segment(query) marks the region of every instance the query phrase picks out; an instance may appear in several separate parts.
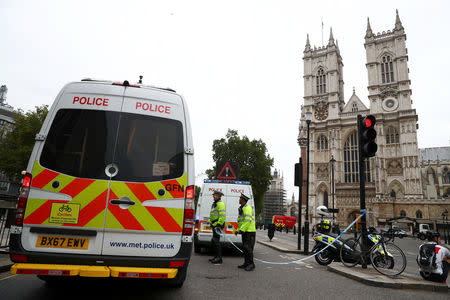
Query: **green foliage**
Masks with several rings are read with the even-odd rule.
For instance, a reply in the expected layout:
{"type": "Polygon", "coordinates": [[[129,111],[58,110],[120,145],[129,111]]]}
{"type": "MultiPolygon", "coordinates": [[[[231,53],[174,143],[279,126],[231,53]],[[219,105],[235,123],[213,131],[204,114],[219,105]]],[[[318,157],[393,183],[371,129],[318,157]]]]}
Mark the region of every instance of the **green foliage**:
{"type": "MultiPolygon", "coordinates": [[[[239,179],[245,181],[250,181],[254,195],[256,215],[261,212],[263,205],[263,197],[269,186],[272,179],[270,171],[274,161],[267,152],[266,144],[261,139],[257,140],[251,140],[246,136],[240,137],[237,131],[229,129],[225,138],[218,139],[213,141],[213,158],[214,162],[221,161],[232,161],[237,163],[239,167],[239,179]]],[[[213,179],[216,175],[216,166],[205,171],[209,179],[213,179]]]]}
{"type": "Polygon", "coordinates": [[[198,201],[201,190],[201,186],[200,188],[199,186],[195,185],[195,194],[194,205],[196,206],[194,206],[196,209],[198,201]]]}
{"type": "Polygon", "coordinates": [[[12,131],[8,132],[0,142],[0,169],[11,181],[19,181],[21,177],[21,171],[25,170],[33,148],[35,143],[35,136],[39,131],[48,112],[48,105],[41,105],[43,106],[35,107],[35,111],[24,112],[20,109],[16,111],[14,119],[15,121],[12,131]]]}

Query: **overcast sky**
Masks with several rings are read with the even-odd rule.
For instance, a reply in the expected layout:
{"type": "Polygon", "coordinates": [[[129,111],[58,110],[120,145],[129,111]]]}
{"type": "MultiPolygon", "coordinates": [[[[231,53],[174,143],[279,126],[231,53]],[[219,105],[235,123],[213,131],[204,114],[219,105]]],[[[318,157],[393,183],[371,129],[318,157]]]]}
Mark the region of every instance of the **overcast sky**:
{"type": "Polygon", "coordinates": [[[449,93],[450,1],[315,1],[275,1],[233,1],[173,1],[167,0],[149,1],[42,1],[0,0],[0,27],[2,32],[0,46],[0,85],[6,84],[8,88],[7,102],[14,107],[29,110],[39,105],[51,103],[64,84],[84,78],[92,78],[136,82],[141,74],[146,84],[173,88],[185,97],[189,106],[194,138],[197,184],[201,184],[205,170],[212,167],[212,141],[224,137],[228,128],[237,129],[240,135],[246,135],[251,139],[262,139],[267,145],[269,153],[275,160],[274,167],[280,170],[285,177],[285,186],[289,201],[294,192],[297,199],[298,191],[293,185],[293,169],[300,153],[297,141],[300,109],[303,99],[303,52],[308,32],[312,45],[322,46],[322,19],[324,24],[323,41],[327,43],[331,25],[334,37],[338,40],[344,65],[345,101],[349,99],[355,86],[358,97],[368,106],[367,77],[364,38],[368,16],[374,33],[394,29],[396,8],[406,31],[413,105],[419,116],[418,147],[450,146],[449,93]]]}

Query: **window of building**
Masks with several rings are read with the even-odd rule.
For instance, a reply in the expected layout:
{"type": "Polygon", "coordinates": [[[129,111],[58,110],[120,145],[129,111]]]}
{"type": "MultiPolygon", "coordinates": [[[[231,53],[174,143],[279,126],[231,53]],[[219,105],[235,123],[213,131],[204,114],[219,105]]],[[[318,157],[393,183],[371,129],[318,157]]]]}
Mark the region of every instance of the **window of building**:
{"type": "Polygon", "coordinates": [[[324,191],[323,198],[323,205],[328,208],[329,207],[328,204],[329,206],[328,199],[328,192],[326,191],[324,191]]]}
{"type": "Polygon", "coordinates": [[[353,112],[357,112],[358,111],[358,107],[356,102],[354,102],[352,103],[352,107],[351,111],[353,112]]]}
{"type": "Polygon", "coordinates": [[[416,218],[421,219],[423,218],[423,213],[419,210],[417,211],[416,212],[416,218]]]}
{"type": "Polygon", "coordinates": [[[316,80],[316,93],[318,94],[322,94],[326,93],[326,78],[324,70],[321,68],[320,68],[317,73],[316,80]]]}
{"type": "MultiPolygon", "coordinates": [[[[347,139],[344,145],[344,178],[346,183],[350,183],[359,182],[359,167],[358,146],[358,142],[357,133],[353,132],[347,139]]],[[[365,172],[367,182],[371,182],[370,169],[370,164],[369,160],[365,160],[365,172]]]]}
{"type": "Polygon", "coordinates": [[[443,170],[442,176],[443,180],[443,184],[450,184],[450,171],[446,166],[443,170]]]}
{"type": "Polygon", "coordinates": [[[381,65],[381,69],[382,83],[389,83],[394,81],[393,70],[393,64],[391,56],[387,55],[386,55],[382,57],[381,65]]]}
{"type": "Polygon", "coordinates": [[[320,151],[327,150],[328,148],[328,142],[326,136],[322,135],[318,138],[317,145],[317,149],[320,151]]]}
{"type": "Polygon", "coordinates": [[[391,190],[390,195],[390,197],[395,199],[396,197],[396,192],[393,190],[391,190]]]}
{"type": "Polygon", "coordinates": [[[388,126],[386,137],[386,144],[398,144],[399,142],[399,134],[396,128],[391,126],[389,128],[388,126]]]}
{"type": "Polygon", "coordinates": [[[406,217],[406,213],[403,209],[402,211],[401,209],[400,216],[405,217],[406,217]]]}

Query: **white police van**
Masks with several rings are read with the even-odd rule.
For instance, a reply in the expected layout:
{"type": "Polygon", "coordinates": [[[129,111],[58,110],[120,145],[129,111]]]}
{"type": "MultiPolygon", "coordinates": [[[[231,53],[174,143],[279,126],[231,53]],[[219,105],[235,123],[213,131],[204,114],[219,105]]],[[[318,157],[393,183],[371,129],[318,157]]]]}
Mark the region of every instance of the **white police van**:
{"type": "Polygon", "coordinates": [[[65,85],[51,107],[39,133],[26,170],[19,199],[15,223],[11,229],[10,250],[11,260],[16,263],[10,271],[14,274],[35,274],[47,281],[63,276],[157,278],[180,285],[184,282],[191,253],[194,222],[194,164],[191,128],[186,102],[175,91],[138,84],[132,85],[127,81],[121,82],[83,80],[65,85]]]}
{"type": "Polygon", "coordinates": [[[212,248],[212,229],[209,220],[210,213],[213,202],[213,197],[212,195],[214,191],[219,191],[224,194],[221,198],[224,202],[226,206],[226,216],[224,232],[227,238],[221,236],[220,241],[223,246],[230,247],[234,247],[228,242],[231,241],[237,246],[242,248],[242,236],[233,234],[238,230],[237,220],[238,216],[239,200],[241,193],[250,198],[247,203],[252,206],[253,212],[255,212],[253,194],[250,182],[244,181],[232,181],[210,180],[204,180],[199,197],[196,209],[194,236],[194,252],[200,253],[202,248],[212,248]]]}

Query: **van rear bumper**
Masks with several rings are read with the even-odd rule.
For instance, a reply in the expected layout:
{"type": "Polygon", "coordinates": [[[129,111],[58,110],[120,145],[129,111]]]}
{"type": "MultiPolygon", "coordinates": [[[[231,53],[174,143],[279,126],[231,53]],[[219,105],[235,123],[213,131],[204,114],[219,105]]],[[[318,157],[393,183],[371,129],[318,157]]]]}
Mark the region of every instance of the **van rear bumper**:
{"type": "Polygon", "coordinates": [[[11,260],[14,262],[20,262],[44,264],[84,265],[113,266],[122,267],[136,267],[159,268],[164,268],[173,267],[169,265],[173,261],[185,261],[183,267],[187,267],[189,262],[192,250],[192,242],[182,242],[179,252],[174,257],[146,257],[99,255],[67,254],[59,253],[36,252],[26,251],[21,244],[21,234],[10,234],[10,250],[11,260]],[[26,261],[14,261],[14,255],[21,255],[26,256],[26,261]]]}

